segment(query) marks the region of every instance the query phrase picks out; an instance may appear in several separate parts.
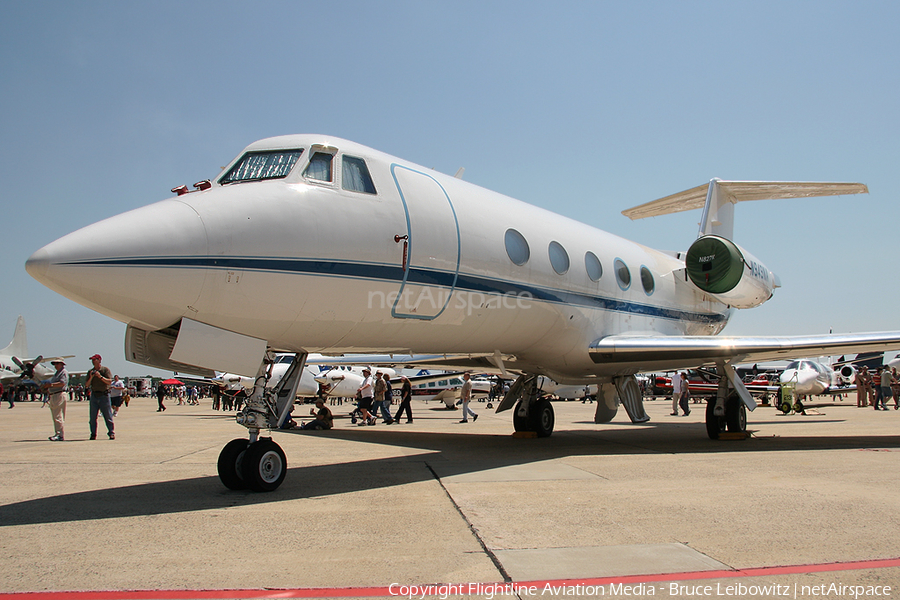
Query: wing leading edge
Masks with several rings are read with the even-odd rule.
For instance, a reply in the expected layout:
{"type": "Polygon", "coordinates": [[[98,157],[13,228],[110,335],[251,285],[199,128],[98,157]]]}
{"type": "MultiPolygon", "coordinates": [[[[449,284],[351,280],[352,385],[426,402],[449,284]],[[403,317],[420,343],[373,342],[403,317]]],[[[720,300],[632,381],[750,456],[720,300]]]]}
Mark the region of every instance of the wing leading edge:
{"type": "Polygon", "coordinates": [[[633,373],[710,366],[719,363],[735,364],[882,350],[886,351],[900,349],[900,331],[848,334],[787,337],[718,337],[696,336],[610,336],[598,339],[589,345],[589,353],[594,363],[606,365],[619,372],[629,371],[633,373]]]}

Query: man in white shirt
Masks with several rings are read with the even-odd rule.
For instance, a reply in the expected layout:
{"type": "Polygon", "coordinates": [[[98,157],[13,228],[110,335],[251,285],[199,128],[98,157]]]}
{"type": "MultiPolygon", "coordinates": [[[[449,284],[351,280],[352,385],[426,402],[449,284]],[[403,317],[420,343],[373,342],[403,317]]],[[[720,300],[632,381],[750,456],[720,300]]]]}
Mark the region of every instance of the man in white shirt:
{"type": "Polygon", "coordinates": [[[672,411],[671,416],[678,416],[678,409],[679,403],[682,393],[683,386],[681,374],[677,372],[672,377],[673,394],[672,392],[672,411]]]}
{"type": "Polygon", "coordinates": [[[374,393],[374,387],[370,369],[367,367],[361,371],[365,379],[357,391],[358,395],[358,407],[363,417],[359,425],[374,425],[376,421],[375,417],[369,412],[373,405],[374,393]]]}
{"type": "Polygon", "coordinates": [[[114,375],[114,379],[110,384],[110,388],[109,393],[111,406],[113,410],[113,417],[117,416],[118,411],[122,404],[123,400],[123,394],[125,389],[125,385],[118,375],[114,375]]]}
{"type": "Polygon", "coordinates": [[[477,420],[478,416],[476,413],[469,408],[469,402],[471,398],[472,383],[470,382],[470,373],[464,373],[463,376],[464,382],[460,391],[460,396],[462,403],[463,411],[461,423],[468,423],[467,417],[471,414],[473,418],[473,422],[477,420]]]}

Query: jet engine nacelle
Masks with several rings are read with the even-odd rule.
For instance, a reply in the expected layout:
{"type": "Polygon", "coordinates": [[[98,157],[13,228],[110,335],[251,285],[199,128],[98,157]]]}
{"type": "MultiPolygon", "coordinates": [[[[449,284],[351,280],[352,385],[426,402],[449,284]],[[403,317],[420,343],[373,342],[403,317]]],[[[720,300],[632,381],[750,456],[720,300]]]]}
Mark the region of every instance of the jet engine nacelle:
{"type": "Polygon", "coordinates": [[[716,235],[706,235],[697,239],[688,250],[685,261],[688,276],[695,286],[720,301],[736,308],[751,308],[762,304],[772,296],[775,287],[779,286],[777,277],[757,259],[730,240],[716,235]]]}
{"type": "Polygon", "coordinates": [[[857,371],[856,368],[852,365],[847,364],[842,366],[838,370],[838,374],[840,381],[844,384],[851,384],[855,383],[855,379],[857,371]]]}

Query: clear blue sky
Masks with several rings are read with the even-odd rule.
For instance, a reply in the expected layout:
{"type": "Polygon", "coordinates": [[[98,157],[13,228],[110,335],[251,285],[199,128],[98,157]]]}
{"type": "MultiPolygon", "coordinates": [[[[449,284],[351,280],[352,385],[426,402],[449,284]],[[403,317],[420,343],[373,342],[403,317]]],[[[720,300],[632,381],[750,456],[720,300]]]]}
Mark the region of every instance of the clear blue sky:
{"type": "Polygon", "coordinates": [[[0,174],[3,215],[0,346],[11,337],[17,314],[26,316],[31,353],[78,355],[69,368],[89,367],[88,355],[99,351],[117,374],[140,375],[151,371],[123,360],[124,325],[79,306],[37,283],[23,270],[26,257],[44,244],[97,220],[168,197],[170,188],[210,178],[252,140],[287,133],[325,133],[347,138],[449,174],[464,166],[467,180],[661,249],[685,250],[696,234],[699,211],[631,223],[619,211],[717,178],[730,179],[857,181],[869,184],[869,196],[748,203],[737,206],[736,240],[780,275],[784,286],[764,307],[738,313],[725,333],[763,335],[898,330],[896,266],[900,84],[900,4],[889,2],[363,2],[57,2],[0,0],[0,174]]]}

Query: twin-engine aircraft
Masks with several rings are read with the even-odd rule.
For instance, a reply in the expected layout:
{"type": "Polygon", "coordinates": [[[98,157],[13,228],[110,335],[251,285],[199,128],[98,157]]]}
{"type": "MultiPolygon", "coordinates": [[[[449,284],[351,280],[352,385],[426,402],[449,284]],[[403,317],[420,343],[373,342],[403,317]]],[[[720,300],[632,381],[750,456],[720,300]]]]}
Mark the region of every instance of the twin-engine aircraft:
{"type": "Polygon", "coordinates": [[[856,369],[851,363],[844,364],[837,368],[824,364],[815,359],[791,361],[784,369],[779,378],[781,384],[790,384],[794,386],[794,390],[797,395],[806,397],[827,394],[840,394],[855,390],[855,383],[856,369]]]}
{"type": "Polygon", "coordinates": [[[497,412],[513,408],[514,429],[548,437],[554,429],[554,407],[538,392],[539,375],[565,385],[598,385],[595,422],[609,422],[622,402],[633,422],[647,421],[635,373],[713,366],[725,374],[706,412],[707,434],[716,439],[722,430],[746,430],[746,411],[756,404],[732,368],[737,363],[900,348],[900,332],[800,337],[718,337],[735,308],[755,307],[769,299],[780,281],[768,268],[732,240],[734,205],[739,201],[863,193],[864,184],[713,181],[624,212],[632,219],[703,208],[699,235],[685,253],[657,251],[559,215],[346,140],[318,135],[292,135],[261,140],[247,147],[214,179],[172,189],[176,196],[90,225],[45,246],[30,257],[25,267],[38,281],[83,305],[126,323],[126,358],[132,362],[202,375],[218,370],[256,376],[253,395],[236,419],[250,434],[225,445],[218,462],[220,478],[228,488],[277,489],[287,472],[284,451],[260,431],[277,428],[289,415],[306,356],[313,351],[328,354],[381,352],[411,354],[416,365],[475,369],[519,376],[498,405],[497,412]],[[265,392],[273,351],[294,352],[296,359],[273,393],[265,392]]]}

